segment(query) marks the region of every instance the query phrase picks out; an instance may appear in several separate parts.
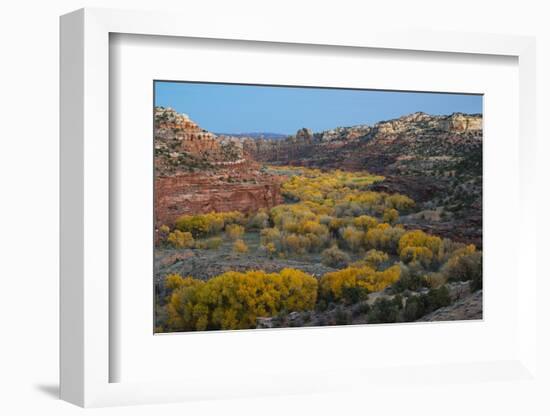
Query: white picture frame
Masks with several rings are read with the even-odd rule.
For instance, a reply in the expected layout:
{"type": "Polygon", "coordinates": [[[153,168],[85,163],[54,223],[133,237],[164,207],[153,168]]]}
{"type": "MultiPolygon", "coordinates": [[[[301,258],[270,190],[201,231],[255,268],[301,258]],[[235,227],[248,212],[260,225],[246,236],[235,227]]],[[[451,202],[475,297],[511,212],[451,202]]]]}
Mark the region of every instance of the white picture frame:
{"type": "Polygon", "coordinates": [[[535,42],[533,38],[502,35],[383,30],[358,28],[329,35],[321,28],[312,28],[306,32],[296,28],[286,28],[284,32],[274,23],[240,34],[230,22],[206,28],[199,19],[187,19],[176,14],[98,9],[83,9],[61,17],[61,340],[61,398],[83,407],[180,401],[204,398],[252,396],[266,394],[290,394],[331,391],[367,385],[371,389],[397,378],[409,383],[429,383],[455,380],[474,383],[501,378],[510,381],[538,383],[536,352],[537,346],[535,243],[536,219],[529,208],[535,203],[534,174],[535,162],[535,42]],[[114,308],[109,278],[112,265],[109,252],[110,200],[109,114],[109,36],[119,33],[154,36],[217,39],[254,42],[276,42],[282,44],[329,45],[336,47],[372,48],[390,50],[428,51],[445,54],[500,55],[518,58],[519,94],[520,179],[520,221],[517,241],[512,246],[524,275],[517,293],[518,346],[514,355],[505,360],[464,363],[444,362],[404,369],[383,367],[367,372],[346,368],[325,370],[329,376],[320,380],[317,374],[300,374],[284,372],[257,380],[238,380],[232,383],[222,375],[215,381],[193,377],[176,381],[112,382],[111,365],[119,358],[110,347],[110,310],[114,308]],[[354,382],[341,383],[344,377],[354,382]]]}

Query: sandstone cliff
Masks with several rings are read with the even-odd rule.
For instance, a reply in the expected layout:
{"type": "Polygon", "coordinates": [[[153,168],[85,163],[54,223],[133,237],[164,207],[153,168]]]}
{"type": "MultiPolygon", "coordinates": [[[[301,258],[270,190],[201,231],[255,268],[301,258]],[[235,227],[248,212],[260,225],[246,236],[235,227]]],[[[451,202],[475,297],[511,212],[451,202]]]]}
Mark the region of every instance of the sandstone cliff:
{"type": "Polygon", "coordinates": [[[412,225],[444,236],[457,238],[461,241],[472,242],[481,247],[482,173],[482,115],[456,113],[445,116],[435,116],[422,113],[415,113],[392,120],[382,121],[371,126],[365,125],[338,128],[313,134],[313,139],[302,130],[284,140],[249,140],[244,142],[244,150],[251,158],[268,163],[302,165],[311,167],[353,170],[366,170],[385,176],[387,180],[372,186],[373,190],[403,193],[415,199],[426,212],[426,216],[430,217],[433,210],[443,208],[444,214],[436,221],[423,221],[411,217],[412,225]]]}
{"type": "Polygon", "coordinates": [[[269,209],[283,202],[280,192],[280,184],[277,177],[260,173],[259,171],[237,172],[233,170],[223,170],[215,173],[190,173],[170,176],[158,177],[155,183],[155,209],[157,222],[159,226],[163,224],[172,225],[178,217],[184,214],[195,214],[199,213],[239,211],[246,213],[254,212],[262,208],[269,209]]]}
{"type": "Polygon", "coordinates": [[[278,178],[260,171],[260,165],[244,156],[241,139],[228,136],[219,137],[203,129],[186,115],[167,108],[155,108],[155,211],[157,227],[163,224],[172,225],[179,216],[186,214],[232,211],[252,212],[262,208],[270,208],[282,202],[278,178]]]}
{"type": "Polygon", "coordinates": [[[373,171],[384,172],[388,166],[400,159],[424,159],[428,157],[441,156],[460,157],[467,149],[480,146],[482,135],[482,119],[480,115],[470,115],[457,113],[447,116],[433,116],[423,113],[414,113],[394,120],[379,122],[372,126],[364,125],[348,127],[340,127],[311,135],[307,129],[300,129],[295,136],[290,136],[285,140],[245,140],[244,145],[245,151],[257,160],[276,163],[293,163],[299,158],[298,162],[311,165],[326,166],[340,164],[347,166],[368,169],[373,171]]]}
{"type": "Polygon", "coordinates": [[[218,166],[224,166],[238,164],[244,162],[242,146],[239,140],[233,140],[229,138],[219,138],[214,134],[203,129],[185,114],[181,114],[172,109],[160,107],[156,107],[154,117],[155,159],[156,172],[161,175],[168,175],[180,172],[192,172],[197,170],[214,169],[218,166]]]}

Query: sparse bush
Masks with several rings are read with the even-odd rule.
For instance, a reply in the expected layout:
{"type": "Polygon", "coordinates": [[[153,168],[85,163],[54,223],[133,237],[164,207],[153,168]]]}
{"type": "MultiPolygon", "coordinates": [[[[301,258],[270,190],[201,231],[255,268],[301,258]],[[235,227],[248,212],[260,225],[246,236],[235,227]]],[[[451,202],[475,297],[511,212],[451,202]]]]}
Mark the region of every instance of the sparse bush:
{"type": "Polygon", "coordinates": [[[194,238],[190,232],[183,232],[177,229],[172,232],[168,234],[167,241],[171,245],[176,248],[190,248],[194,246],[194,238]]]}
{"type": "Polygon", "coordinates": [[[389,257],[385,252],[374,249],[372,249],[367,252],[365,257],[364,260],[366,263],[368,265],[375,269],[376,269],[383,263],[387,261],[388,261],[389,257]]]}
{"type": "Polygon", "coordinates": [[[166,241],[170,232],[170,228],[166,225],[161,225],[158,230],[159,234],[158,234],[160,242],[161,241],[166,241]]]}
{"type": "Polygon", "coordinates": [[[346,286],[342,288],[342,295],[341,299],[344,303],[349,305],[354,304],[367,299],[369,293],[368,289],[360,286],[346,286]]]}
{"type": "Polygon", "coordinates": [[[425,276],[425,281],[428,287],[435,289],[440,287],[447,283],[447,280],[446,276],[442,273],[436,272],[432,272],[434,273],[430,273],[425,276]]]}
{"type": "Polygon", "coordinates": [[[346,219],[342,218],[332,218],[329,223],[329,228],[331,232],[335,233],[339,231],[339,229],[346,225],[347,223],[346,219]]]}
{"type": "Polygon", "coordinates": [[[335,324],[338,325],[346,325],[351,323],[351,314],[342,308],[338,307],[335,312],[335,324]]]}
{"type": "Polygon", "coordinates": [[[407,299],[405,307],[403,311],[403,319],[407,322],[415,321],[428,314],[436,310],[451,304],[451,300],[447,286],[442,286],[439,288],[430,290],[428,294],[412,296],[407,299]]]}
{"type": "Polygon", "coordinates": [[[240,225],[236,224],[230,224],[225,227],[225,232],[228,238],[232,240],[236,240],[240,238],[244,233],[244,227],[240,225]]]}
{"type": "Polygon", "coordinates": [[[427,285],[425,278],[425,273],[423,269],[417,264],[412,264],[408,266],[401,265],[401,270],[400,279],[392,285],[392,291],[396,293],[400,293],[406,291],[416,291],[423,287],[427,285]]]}
{"type": "Polygon", "coordinates": [[[396,223],[399,218],[399,212],[395,209],[393,208],[389,208],[384,211],[383,216],[383,221],[393,225],[394,224],[396,223]]]}
{"type": "Polygon", "coordinates": [[[252,228],[259,229],[263,229],[269,226],[269,216],[266,212],[260,211],[250,219],[249,223],[249,227],[252,228]]]}
{"type": "Polygon", "coordinates": [[[305,254],[309,250],[310,246],[310,240],[305,236],[293,233],[289,234],[284,234],[281,240],[282,249],[288,253],[299,254],[305,254]]]}
{"type": "Polygon", "coordinates": [[[425,315],[427,306],[426,307],[425,297],[419,296],[412,296],[407,299],[405,307],[403,311],[403,320],[406,322],[411,322],[415,321],[425,315]]]}
{"type": "Polygon", "coordinates": [[[379,221],[375,218],[367,215],[363,215],[358,217],[354,218],[353,223],[354,226],[359,229],[366,231],[377,226],[379,221]]]}
{"type": "Polygon", "coordinates": [[[223,242],[222,238],[218,237],[213,237],[205,240],[201,240],[195,241],[195,248],[202,249],[206,249],[208,250],[213,249],[217,249],[221,246],[223,242]]]}
{"type": "Polygon", "coordinates": [[[451,300],[448,288],[446,286],[442,286],[439,288],[430,290],[427,295],[428,303],[428,308],[432,311],[450,305],[451,300]]]}
{"type": "Polygon", "coordinates": [[[354,308],[352,313],[355,316],[365,315],[369,313],[371,309],[370,305],[365,301],[357,305],[358,306],[354,308]]]}
{"type": "Polygon", "coordinates": [[[322,262],[325,266],[337,268],[342,268],[347,266],[350,260],[349,255],[341,250],[337,246],[333,246],[324,250],[321,255],[322,262]]]}
{"type": "Polygon", "coordinates": [[[398,319],[399,313],[399,309],[398,305],[394,302],[385,298],[378,298],[373,305],[370,311],[367,316],[368,323],[395,323],[398,319]]]}
{"type": "Polygon", "coordinates": [[[341,233],[342,238],[348,247],[353,251],[358,251],[362,247],[364,236],[365,235],[363,231],[358,230],[353,226],[348,226],[340,230],[340,235],[341,233]]]}
{"type": "Polygon", "coordinates": [[[276,253],[277,249],[274,243],[270,242],[265,245],[266,246],[260,246],[266,251],[270,258],[273,258],[273,255],[276,253]]]}
{"type": "Polygon", "coordinates": [[[265,246],[269,243],[271,243],[276,247],[277,251],[279,251],[281,247],[281,232],[276,228],[266,228],[261,231],[260,236],[261,234],[261,244],[265,246]]]}
{"type": "Polygon", "coordinates": [[[461,281],[476,280],[477,282],[481,282],[482,276],[482,253],[475,251],[468,253],[459,253],[452,256],[442,268],[443,272],[448,276],[449,281],[461,281]]]}
{"type": "Polygon", "coordinates": [[[318,299],[320,300],[316,303],[315,310],[319,312],[323,312],[327,310],[328,309],[328,305],[327,301],[323,299],[318,299]]]}
{"type": "Polygon", "coordinates": [[[471,281],[470,282],[470,288],[471,292],[474,292],[482,289],[483,286],[482,275],[480,272],[479,274],[475,275],[471,281]]]}
{"type": "Polygon", "coordinates": [[[239,239],[235,241],[233,245],[233,251],[237,253],[242,254],[247,253],[249,249],[245,242],[241,239],[239,239]]]}

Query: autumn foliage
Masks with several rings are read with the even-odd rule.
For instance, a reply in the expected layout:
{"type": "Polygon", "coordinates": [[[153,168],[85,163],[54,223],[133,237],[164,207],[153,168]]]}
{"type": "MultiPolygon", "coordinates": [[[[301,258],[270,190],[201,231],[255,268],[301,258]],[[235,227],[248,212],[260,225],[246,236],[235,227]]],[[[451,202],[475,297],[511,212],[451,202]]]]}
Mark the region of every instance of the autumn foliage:
{"type": "Polygon", "coordinates": [[[397,264],[383,271],[376,271],[372,268],[368,266],[358,267],[348,267],[338,271],[325,274],[320,281],[320,295],[326,299],[339,301],[343,299],[346,289],[353,288],[359,288],[364,290],[368,293],[382,290],[398,280],[400,276],[400,268],[397,264]]]}
{"type": "Polygon", "coordinates": [[[234,224],[239,224],[245,222],[245,215],[239,212],[236,211],[232,212],[213,212],[205,214],[191,215],[183,215],[178,218],[175,223],[175,228],[184,232],[190,232],[195,238],[199,237],[203,237],[207,235],[215,235],[219,233],[229,225],[234,224]]]}
{"type": "Polygon", "coordinates": [[[256,318],[273,316],[282,311],[303,311],[313,309],[317,298],[317,279],[301,271],[293,269],[284,269],[277,273],[266,273],[262,271],[250,271],[245,273],[228,272],[207,281],[171,276],[169,282],[172,289],[167,306],[169,328],[176,331],[184,330],[237,329],[256,328],[256,318]]]}

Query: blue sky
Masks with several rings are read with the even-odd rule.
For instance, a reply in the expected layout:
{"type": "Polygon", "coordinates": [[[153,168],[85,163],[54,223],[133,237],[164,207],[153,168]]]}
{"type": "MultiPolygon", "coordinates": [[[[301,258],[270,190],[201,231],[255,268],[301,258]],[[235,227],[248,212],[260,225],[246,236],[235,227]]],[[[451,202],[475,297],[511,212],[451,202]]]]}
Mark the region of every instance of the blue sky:
{"type": "Polygon", "coordinates": [[[169,107],[186,114],[203,128],[213,132],[235,133],[254,132],[264,132],[292,134],[302,127],[310,128],[315,132],[329,129],[340,126],[349,126],[361,124],[371,124],[419,111],[431,114],[450,114],[454,112],[475,113],[482,113],[482,95],[475,95],[357,90],[259,86],[156,81],[155,86],[155,105],[169,107]]]}

